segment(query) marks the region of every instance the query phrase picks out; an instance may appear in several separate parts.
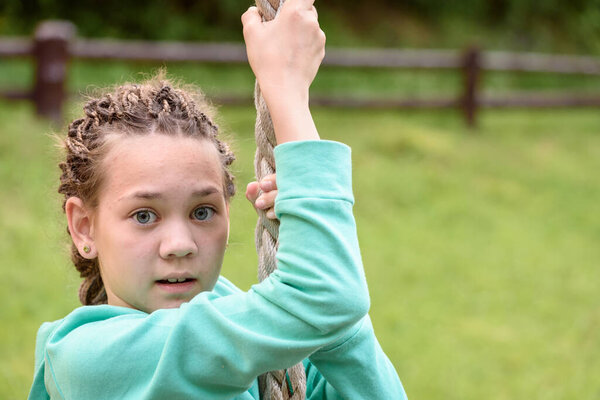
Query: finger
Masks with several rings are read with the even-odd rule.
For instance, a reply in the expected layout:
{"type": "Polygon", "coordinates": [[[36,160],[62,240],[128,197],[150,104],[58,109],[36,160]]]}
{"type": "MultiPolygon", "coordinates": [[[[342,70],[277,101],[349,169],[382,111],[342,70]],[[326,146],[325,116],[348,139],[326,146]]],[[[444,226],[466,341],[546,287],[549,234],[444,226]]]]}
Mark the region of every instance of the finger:
{"type": "Polygon", "coordinates": [[[262,19],[259,13],[257,8],[255,6],[251,6],[241,17],[242,24],[245,28],[253,24],[262,22],[262,19]]]}
{"type": "Polygon", "coordinates": [[[259,187],[258,182],[251,182],[247,185],[246,192],[246,198],[254,205],[258,197],[259,193],[259,187]]]}
{"type": "Polygon", "coordinates": [[[272,190],[274,191],[267,192],[263,192],[256,200],[255,204],[256,208],[264,210],[266,210],[273,207],[275,202],[275,199],[277,195],[277,190],[272,190]]]}
{"type": "Polygon", "coordinates": [[[267,213],[265,214],[268,219],[277,219],[275,212],[273,208],[271,208],[265,212],[267,213]]]}
{"type": "Polygon", "coordinates": [[[277,189],[276,178],[276,174],[272,174],[265,176],[260,182],[260,189],[266,192],[270,191],[275,190],[277,189]]]}

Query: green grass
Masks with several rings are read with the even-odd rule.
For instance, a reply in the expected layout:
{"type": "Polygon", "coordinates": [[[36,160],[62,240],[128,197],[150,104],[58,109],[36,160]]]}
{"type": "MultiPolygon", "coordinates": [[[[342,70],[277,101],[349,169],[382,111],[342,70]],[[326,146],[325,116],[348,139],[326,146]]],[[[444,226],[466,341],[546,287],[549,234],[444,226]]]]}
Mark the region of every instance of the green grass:
{"type": "MultiPolygon", "coordinates": [[[[596,343],[600,332],[600,311],[597,300],[600,254],[600,180],[600,114],[597,109],[537,111],[484,111],[477,132],[466,130],[458,112],[354,111],[317,109],[313,112],[322,137],[345,142],[353,148],[355,212],[363,257],[372,298],[371,313],[380,342],[397,369],[411,399],[597,399],[600,395],[600,349],[596,343]]],[[[35,119],[29,103],[0,103],[0,304],[0,399],[24,399],[31,383],[35,332],[41,322],[61,318],[77,306],[78,278],[68,258],[65,224],[57,194],[58,168],[48,122],[35,119]]],[[[238,156],[236,167],[240,194],[232,203],[232,234],[223,273],[244,289],[255,281],[254,213],[241,194],[252,175],[254,109],[242,107],[221,107],[221,127],[233,135],[238,156]]],[[[122,72],[111,70],[98,79],[100,87],[122,72]]]]}

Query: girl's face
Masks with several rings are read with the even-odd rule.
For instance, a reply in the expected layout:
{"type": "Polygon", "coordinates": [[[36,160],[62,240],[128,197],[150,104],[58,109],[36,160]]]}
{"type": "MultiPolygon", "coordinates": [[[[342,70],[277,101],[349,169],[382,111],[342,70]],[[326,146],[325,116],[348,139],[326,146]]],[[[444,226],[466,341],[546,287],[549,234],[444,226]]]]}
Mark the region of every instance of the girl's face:
{"type": "Polygon", "coordinates": [[[212,290],[219,276],[229,233],[229,206],[224,194],[222,169],[217,150],[209,140],[157,134],[128,137],[115,140],[103,163],[104,182],[99,195],[98,206],[92,217],[90,235],[97,251],[102,278],[107,292],[108,304],[133,308],[148,312],[163,308],[175,308],[188,301],[200,292],[212,290]]]}

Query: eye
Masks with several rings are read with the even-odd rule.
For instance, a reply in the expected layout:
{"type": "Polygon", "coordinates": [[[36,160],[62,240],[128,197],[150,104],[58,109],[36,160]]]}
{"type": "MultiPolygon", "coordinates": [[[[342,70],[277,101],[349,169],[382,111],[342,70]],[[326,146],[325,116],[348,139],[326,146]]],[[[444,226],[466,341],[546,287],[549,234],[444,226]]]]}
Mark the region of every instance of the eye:
{"type": "Polygon", "coordinates": [[[135,221],[141,224],[149,224],[154,222],[157,220],[157,216],[154,212],[147,210],[141,210],[134,213],[132,217],[136,220],[135,221]]]}
{"type": "Polygon", "coordinates": [[[214,214],[215,211],[211,208],[203,206],[196,208],[192,213],[192,217],[197,220],[202,221],[210,219],[214,214]]]}

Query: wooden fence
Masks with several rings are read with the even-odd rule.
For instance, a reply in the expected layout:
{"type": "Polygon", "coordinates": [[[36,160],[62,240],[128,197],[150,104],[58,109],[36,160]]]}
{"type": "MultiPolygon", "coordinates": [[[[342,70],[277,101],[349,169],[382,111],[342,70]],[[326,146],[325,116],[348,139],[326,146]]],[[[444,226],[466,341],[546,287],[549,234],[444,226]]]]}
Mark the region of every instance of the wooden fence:
{"type": "MultiPolygon", "coordinates": [[[[475,126],[477,110],[483,107],[600,107],[600,95],[562,95],[553,97],[543,94],[531,94],[501,98],[487,98],[480,93],[480,77],[483,70],[535,72],[566,74],[600,75],[600,58],[536,54],[530,53],[484,52],[474,47],[463,51],[441,50],[359,49],[328,49],[322,65],[343,67],[433,69],[456,69],[461,71],[463,79],[463,91],[459,96],[452,98],[424,99],[362,99],[319,97],[311,97],[311,103],[317,105],[366,108],[457,108],[462,112],[468,125],[475,126]]],[[[247,63],[245,48],[242,44],[222,44],[96,40],[75,38],[76,30],[72,23],[61,21],[44,21],[37,27],[33,39],[13,38],[0,39],[0,57],[31,57],[35,64],[35,79],[33,91],[2,91],[0,96],[12,99],[28,99],[34,101],[38,114],[60,121],[62,113],[62,106],[66,96],[66,83],[68,61],[73,58],[86,59],[174,62],[247,63]]],[[[249,103],[251,99],[240,97],[215,98],[220,103],[249,103]]]]}

